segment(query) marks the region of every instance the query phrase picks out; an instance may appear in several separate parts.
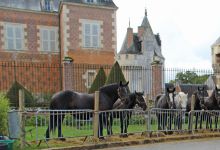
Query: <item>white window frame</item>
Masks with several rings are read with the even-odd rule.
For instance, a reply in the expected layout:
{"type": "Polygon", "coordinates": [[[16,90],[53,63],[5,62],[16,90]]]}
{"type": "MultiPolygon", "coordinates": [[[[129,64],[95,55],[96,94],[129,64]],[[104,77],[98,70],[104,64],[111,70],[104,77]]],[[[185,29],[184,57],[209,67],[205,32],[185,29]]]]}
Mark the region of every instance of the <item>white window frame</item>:
{"type": "Polygon", "coordinates": [[[10,50],[24,50],[24,26],[23,24],[11,23],[5,23],[4,28],[5,44],[5,49],[10,50]],[[12,27],[10,28],[12,28],[12,32],[13,36],[11,37],[8,36],[8,28],[12,27]],[[16,30],[15,30],[16,28],[20,30],[21,35],[20,37],[16,37],[16,30]],[[12,40],[14,42],[12,42],[13,44],[13,48],[9,48],[8,41],[8,40],[12,40]],[[21,47],[19,49],[18,46],[17,48],[16,41],[19,40],[21,41],[20,45],[21,43],[21,47]]]}
{"type": "Polygon", "coordinates": [[[101,46],[101,41],[100,43],[101,35],[101,26],[100,22],[96,21],[83,21],[83,25],[82,23],[83,29],[82,31],[83,35],[83,47],[86,48],[100,48],[101,46]],[[97,35],[95,34],[93,34],[93,30],[94,32],[93,27],[96,26],[97,26],[97,35]],[[88,26],[89,24],[89,33],[90,31],[89,35],[87,32],[86,34],[86,26],[88,26]],[[90,41],[88,45],[87,46],[86,39],[86,35],[88,39],[89,38],[90,41]],[[95,36],[97,39],[97,45],[98,46],[94,45],[95,39],[94,40],[95,36]]]}
{"type": "Polygon", "coordinates": [[[43,52],[58,52],[58,28],[56,27],[45,27],[41,26],[40,29],[40,48],[41,46],[40,50],[43,52]],[[54,39],[51,39],[50,34],[50,32],[54,32],[54,37],[55,35],[54,39]],[[44,39],[43,35],[45,31],[46,33],[47,31],[47,37],[48,35],[47,39],[44,39]],[[47,50],[46,48],[45,50],[44,43],[45,42],[46,42],[48,46],[47,50]],[[54,49],[51,48],[53,47],[51,43],[51,42],[54,42],[54,49]]]}
{"type": "Polygon", "coordinates": [[[85,0],[86,3],[97,3],[97,0],[85,0]]]}
{"type": "Polygon", "coordinates": [[[92,69],[88,70],[84,73],[86,74],[83,74],[82,78],[83,76],[83,79],[85,79],[85,86],[88,88],[90,88],[95,78],[97,73],[96,74],[96,70],[90,70],[92,69]],[[91,81],[91,85],[89,85],[89,73],[94,73],[94,78],[92,82],[91,81]]]}

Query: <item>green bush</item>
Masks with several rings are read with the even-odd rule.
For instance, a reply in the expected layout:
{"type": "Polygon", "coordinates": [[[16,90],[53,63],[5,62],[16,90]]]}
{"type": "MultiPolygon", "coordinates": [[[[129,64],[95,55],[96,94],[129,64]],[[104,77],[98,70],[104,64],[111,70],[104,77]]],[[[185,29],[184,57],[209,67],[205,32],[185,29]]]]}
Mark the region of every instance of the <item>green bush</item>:
{"type": "Polygon", "coordinates": [[[4,94],[0,93],[0,135],[8,135],[8,122],[7,118],[8,118],[9,105],[9,101],[8,99],[4,94]]]}
{"type": "Polygon", "coordinates": [[[117,61],[116,61],[112,68],[111,69],[111,70],[107,79],[105,83],[106,85],[114,83],[119,83],[121,80],[124,84],[126,81],[124,75],[117,61]]]}
{"type": "Polygon", "coordinates": [[[90,89],[89,88],[89,93],[94,93],[94,92],[99,90],[99,88],[103,86],[104,84],[105,86],[106,76],[104,69],[101,67],[99,70],[98,75],[97,73],[96,77],[93,82],[90,89]]]}
{"type": "Polygon", "coordinates": [[[15,81],[14,83],[7,93],[6,96],[9,98],[11,106],[13,106],[18,107],[19,105],[19,90],[22,89],[24,90],[25,104],[25,106],[33,106],[35,104],[33,96],[31,92],[30,92],[19,83],[20,82],[15,81]]]}

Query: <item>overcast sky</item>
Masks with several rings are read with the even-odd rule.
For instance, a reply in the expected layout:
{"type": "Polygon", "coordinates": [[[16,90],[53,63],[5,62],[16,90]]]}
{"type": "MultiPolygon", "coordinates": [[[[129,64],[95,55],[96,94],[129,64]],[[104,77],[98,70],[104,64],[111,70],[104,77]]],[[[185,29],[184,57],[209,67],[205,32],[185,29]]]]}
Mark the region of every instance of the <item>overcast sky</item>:
{"type": "Polygon", "coordinates": [[[137,31],[137,27],[140,26],[144,16],[145,8],[147,9],[148,17],[150,23],[154,33],[159,33],[162,41],[162,52],[165,57],[165,66],[171,68],[175,67],[184,68],[211,68],[211,46],[217,39],[220,35],[220,0],[113,0],[118,7],[117,14],[117,50],[119,51],[121,47],[123,41],[125,37],[126,31],[129,24],[129,17],[131,26],[136,33],[137,31]]]}

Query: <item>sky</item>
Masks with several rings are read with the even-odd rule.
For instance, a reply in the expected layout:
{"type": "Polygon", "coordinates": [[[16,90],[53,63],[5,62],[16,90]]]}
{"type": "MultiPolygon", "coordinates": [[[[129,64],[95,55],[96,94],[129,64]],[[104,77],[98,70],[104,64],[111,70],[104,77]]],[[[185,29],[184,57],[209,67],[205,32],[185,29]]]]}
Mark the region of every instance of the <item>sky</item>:
{"type": "Polygon", "coordinates": [[[147,9],[148,18],[152,28],[154,34],[159,33],[162,41],[162,53],[165,58],[165,65],[167,68],[206,69],[211,69],[211,47],[214,42],[220,37],[220,15],[219,11],[220,1],[218,0],[113,0],[118,7],[117,13],[117,51],[120,51],[122,44],[126,34],[127,28],[129,25],[129,18],[130,20],[130,25],[136,33],[137,29],[141,24],[145,13],[145,9],[147,9]]]}

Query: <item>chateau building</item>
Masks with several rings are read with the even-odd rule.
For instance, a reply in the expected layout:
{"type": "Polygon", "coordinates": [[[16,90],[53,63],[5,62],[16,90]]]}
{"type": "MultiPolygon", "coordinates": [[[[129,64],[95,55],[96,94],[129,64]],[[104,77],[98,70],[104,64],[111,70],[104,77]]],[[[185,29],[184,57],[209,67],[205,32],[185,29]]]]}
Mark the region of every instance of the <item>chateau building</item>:
{"type": "Polygon", "coordinates": [[[0,0],[0,61],[14,61],[37,62],[58,62],[62,61],[64,57],[71,57],[75,63],[103,64],[113,64],[116,47],[116,12],[117,8],[112,0],[0,0]]]}
{"type": "Polygon", "coordinates": [[[148,93],[152,93],[159,92],[162,90],[164,77],[162,69],[163,69],[164,65],[165,58],[163,57],[161,49],[161,42],[159,34],[154,34],[149,22],[147,15],[147,11],[145,9],[145,13],[141,26],[138,27],[138,32],[133,34],[133,30],[130,26],[127,28],[127,32],[122,46],[120,51],[117,55],[116,58],[120,65],[123,66],[132,66],[133,68],[129,70],[130,69],[126,69],[126,73],[125,74],[127,79],[130,80],[135,81],[130,84],[130,88],[133,90],[136,89],[143,90],[148,93]],[[139,73],[137,72],[142,72],[143,73],[139,73]],[[154,85],[154,87],[151,86],[154,85]]]}

